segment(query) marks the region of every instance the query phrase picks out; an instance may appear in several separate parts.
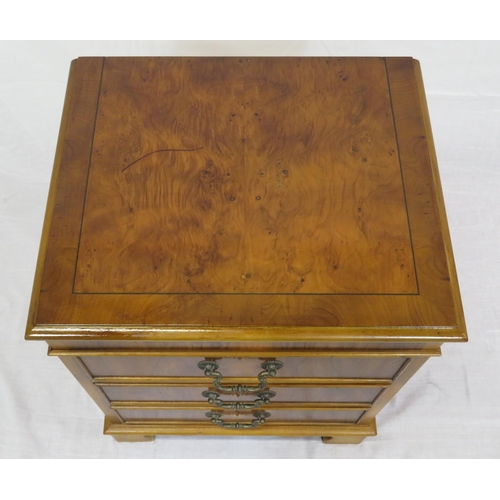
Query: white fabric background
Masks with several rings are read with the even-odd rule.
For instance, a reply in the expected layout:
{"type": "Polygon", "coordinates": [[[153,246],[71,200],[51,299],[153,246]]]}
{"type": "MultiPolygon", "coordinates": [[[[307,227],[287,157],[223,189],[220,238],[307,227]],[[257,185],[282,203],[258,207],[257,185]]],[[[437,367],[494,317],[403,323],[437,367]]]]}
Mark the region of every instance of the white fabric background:
{"type": "Polygon", "coordinates": [[[380,42],[0,42],[0,457],[161,458],[227,457],[246,458],[500,457],[500,42],[380,42]],[[70,61],[84,55],[108,56],[117,55],[252,55],[256,56],[333,55],[413,56],[421,61],[470,342],[443,346],[443,357],[431,359],[378,416],[378,437],[366,439],[361,445],[324,446],[318,438],[265,438],[159,437],[151,443],[119,443],[102,434],[103,416],[97,407],[57,358],[46,358],[46,343],[24,341],[24,331],[70,61]]]}

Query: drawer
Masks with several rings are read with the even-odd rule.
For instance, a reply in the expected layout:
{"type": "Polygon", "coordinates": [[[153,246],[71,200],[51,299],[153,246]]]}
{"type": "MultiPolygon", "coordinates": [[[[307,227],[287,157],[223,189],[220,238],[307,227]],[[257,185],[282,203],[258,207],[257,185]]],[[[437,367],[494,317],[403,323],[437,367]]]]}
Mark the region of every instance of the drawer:
{"type": "MultiPolygon", "coordinates": [[[[347,378],[393,378],[406,361],[405,357],[282,357],[278,358],[283,363],[283,367],[277,372],[276,377],[293,377],[302,378],[306,377],[347,378]]],[[[203,376],[203,371],[198,368],[198,363],[206,358],[198,357],[139,356],[82,356],[81,359],[93,376],[198,376],[203,376]]],[[[225,377],[256,377],[262,370],[261,365],[264,359],[254,358],[218,358],[217,362],[219,366],[218,371],[225,377]]]]}
{"type": "MultiPolygon", "coordinates": [[[[357,402],[372,403],[383,389],[379,387],[362,388],[306,387],[273,387],[271,380],[269,389],[277,394],[272,399],[272,403],[281,402],[357,402]]],[[[202,392],[208,389],[204,387],[134,387],[129,386],[109,387],[103,386],[102,389],[110,401],[206,401],[207,398],[202,396],[202,392]]],[[[220,395],[224,401],[253,401],[258,397],[254,395],[243,395],[239,397],[232,395],[220,395]]]]}
{"type": "MultiPolygon", "coordinates": [[[[241,413],[238,415],[217,408],[210,410],[155,410],[133,409],[122,409],[117,411],[125,422],[152,421],[159,421],[166,422],[171,421],[194,422],[207,423],[210,419],[205,415],[209,411],[219,413],[224,421],[231,422],[250,422],[256,417],[251,413],[241,413]]],[[[266,418],[266,423],[291,422],[298,422],[307,421],[308,423],[315,422],[355,423],[361,417],[364,411],[362,410],[273,410],[269,412],[271,416],[266,418]]]]}

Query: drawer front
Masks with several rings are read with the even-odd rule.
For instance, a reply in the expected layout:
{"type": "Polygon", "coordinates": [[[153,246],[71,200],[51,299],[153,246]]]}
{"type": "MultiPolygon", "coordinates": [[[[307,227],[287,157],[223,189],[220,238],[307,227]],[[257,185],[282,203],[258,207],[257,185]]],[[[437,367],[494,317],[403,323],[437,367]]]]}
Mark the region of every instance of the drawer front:
{"type": "MultiPolygon", "coordinates": [[[[407,359],[403,357],[296,357],[280,358],[284,366],[277,372],[276,377],[291,377],[302,378],[306,377],[345,378],[393,378],[407,359]]],[[[93,376],[172,376],[203,376],[203,371],[198,368],[198,363],[206,358],[197,357],[113,356],[84,356],[80,358],[93,376]]],[[[256,377],[263,370],[261,365],[264,359],[254,358],[221,358],[216,360],[219,366],[218,371],[225,377],[256,377]]]]}
{"type": "Polygon", "coordinates": [[[207,371],[201,370],[197,365],[206,358],[198,357],[148,356],[82,356],[81,360],[111,403],[111,407],[127,423],[141,422],[179,425],[181,423],[201,423],[230,429],[253,428],[270,422],[287,425],[307,422],[356,424],[407,361],[407,357],[351,356],[344,357],[278,357],[277,368],[267,368],[267,375],[257,376],[266,367],[266,360],[257,358],[216,358],[216,366],[207,371]],[[207,417],[210,412],[217,417],[207,417]]]}
{"type": "MultiPolygon", "coordinates": [[[[363,415],[363,410],[279,410],[272,410],[269,417],[266,418],[266,423],[291,422],[315,422],[354,423],[363,415]]],[[[125,422],[144,421],[176,421],[208,423],[209,419],[206,415],[207,411],[203,410],[155,410],[133,409],[120,409],[118,412],[125,422]]],[[[224,422],[240,422],[247,423],[252,421],[256,416],[252,413],[242,413],[238,415],[214,408],[213,412],[218,412],[224,422]]]]}
{"type": "MultiPolygon", "coordinates": [[[[379,387],[362,388],[306,387],[273,387],[271,381],[269,389],[277,393],[272,399],[272,403],[283,402],[352,402],[372,403],[383,389],[379,387]]],[[[109,387],[104,386],[102,389],[110,401],[204,401],[208,399],[202,396],[202,392],[208,388],[196,387],[133,387],[129,386],[109,387]]],[[[220,395],[224,401],[254,401],[257,395],[243,395],[239,397],[232,395],[220,395]]]]}

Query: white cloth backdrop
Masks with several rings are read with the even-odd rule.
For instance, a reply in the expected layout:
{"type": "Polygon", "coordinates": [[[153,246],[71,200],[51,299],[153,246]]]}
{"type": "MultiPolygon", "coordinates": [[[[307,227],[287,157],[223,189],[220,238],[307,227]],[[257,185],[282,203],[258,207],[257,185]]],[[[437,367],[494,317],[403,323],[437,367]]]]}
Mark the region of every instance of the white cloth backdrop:
{"type": "Polygon", "coordinates": [[[500,457],[500,42],[320,42],[0,42],[0,457],[76,457],[143,458],[240,457],[253,458],[490,457],[500,457]],[[24,341],[23,337],[70,60],[83,55],[108,56],[116,55],[155,56],[195,55],[314,56],[413,56],[421,61],[469,335],[469,344],[444,345],[442,358],[431,359],[378,416],[378,437],[366,439],[361,445],[324,446],[318,438],[274,438],[158,437],[154,443],[120,443],[102,435],[103,415],[57,358],[47,358],[45,343],[24,341]]]}

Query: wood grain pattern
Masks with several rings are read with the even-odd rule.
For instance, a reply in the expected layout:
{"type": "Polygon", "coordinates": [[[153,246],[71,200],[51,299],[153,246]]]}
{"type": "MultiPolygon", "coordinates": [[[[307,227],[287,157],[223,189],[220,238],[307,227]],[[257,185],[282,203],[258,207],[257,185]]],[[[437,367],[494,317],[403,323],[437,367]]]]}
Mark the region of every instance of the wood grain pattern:
{"type": "MultiPolygon", "coordinates": [[[[406,361],[405,357],[386,358],[382,357],[370,358],[356,357],[340,358],[318,358],[296,357],[292,358],[280,357],[284,365],[277,373],[275,378],[286,377],[300,378],[305,377],[315,377],[334,378],[338,377],[355,378],[392,378],[406,361]]],[[[81,356],[81,360],[93,376],[199,376],[204,374],[196,365],[205,358],[163,357],[140,356],[136,357],[107,357],[97,356],[89,357],[81,356]]],[[[262,370],[262,359],[254,358],[226,358],[218,360],[220,373],[228,377],[253,377],[254,385],[258,384],[257,376],[262,370]]],[[[213,379],[206,377],[207,383],[213,379]]],[[[267,380],[272,385],[272,379],[267,380]]]]}
{"type": "Polygon", "coordinates": [[[364,58],[252,59],[243,63],[234,58],[174,59],[81,58],[76,63],[70,92],[67,123],[61,131],[64,147],[56,159],[58,174],[51,225],[46,257],[39,265],[40,293],[35,292],[26,338],[101,338],[189,340],[285,340],[292,327],[295,341],[360,340],[464,340],[466,336],[455,277],[441,233],[441,199],[434,188],[435,168],[429,158],[428,129],[412,58],[364,58]],[[160,129],[176,140],[166,147],[160,129]],[[215,220],[224,222],[225,234],[218,234],[215,220]],[[121,122],[116,107],[127,111],[121,122]],[[267,165],[262,177],[257,164],[267,165]],[[190,151],[167,151],[163,149],[194,149],[190,151]],[[204,139],[203,150],[195,142],[204,139]],[[261,234],[269,226],[272,234],[261,234]],[[241,109],[232,114],[238,101],[241,109]]]}
{"type": "Polygon", "coordinates": [[[417,293],[412,253],[384,60],[375,58],[361,61],[323,58],[288,59],[164,58],[138,58],[129,60],[107,59],[104,66],[75,284],[75,292],[190,293],[417,293]]]}

